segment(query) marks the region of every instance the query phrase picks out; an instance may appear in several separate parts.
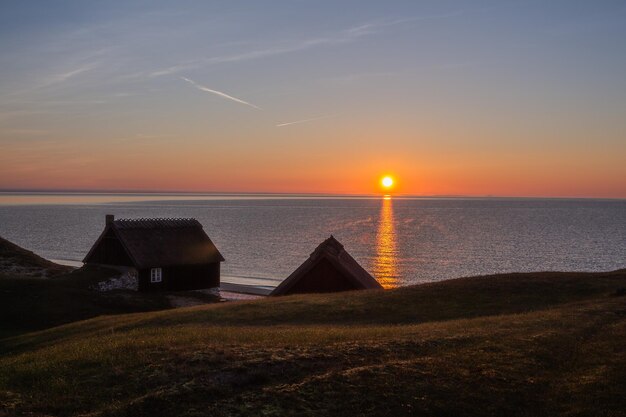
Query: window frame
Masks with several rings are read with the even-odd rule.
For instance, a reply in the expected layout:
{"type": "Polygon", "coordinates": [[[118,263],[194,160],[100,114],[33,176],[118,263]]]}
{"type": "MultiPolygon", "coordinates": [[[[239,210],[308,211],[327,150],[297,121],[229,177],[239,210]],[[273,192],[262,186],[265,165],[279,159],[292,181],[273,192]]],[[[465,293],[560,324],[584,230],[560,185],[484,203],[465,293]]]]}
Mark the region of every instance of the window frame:
{"type": "Polygon", "coordinates": [[[159,268],[151,268],[150,275],[150,283],[158,283],[162,282],[162,268],[158,267],[159,268]]]}

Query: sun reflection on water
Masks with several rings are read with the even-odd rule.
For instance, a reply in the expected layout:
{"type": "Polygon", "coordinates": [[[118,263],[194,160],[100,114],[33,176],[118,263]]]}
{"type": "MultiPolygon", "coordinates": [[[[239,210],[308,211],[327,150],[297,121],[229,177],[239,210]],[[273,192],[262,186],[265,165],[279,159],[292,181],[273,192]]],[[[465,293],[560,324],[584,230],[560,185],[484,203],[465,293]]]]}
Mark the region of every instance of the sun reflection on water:
{"type": "Polygon", "coordinates": [[[397,254],[396,234],[392,202],[391,197],[387,194],[382,200],[379,223],[376,239],[376,244],[377,254],[374,262],[373,271],[376,278],[385,289],[398,287],[397,254]]]}

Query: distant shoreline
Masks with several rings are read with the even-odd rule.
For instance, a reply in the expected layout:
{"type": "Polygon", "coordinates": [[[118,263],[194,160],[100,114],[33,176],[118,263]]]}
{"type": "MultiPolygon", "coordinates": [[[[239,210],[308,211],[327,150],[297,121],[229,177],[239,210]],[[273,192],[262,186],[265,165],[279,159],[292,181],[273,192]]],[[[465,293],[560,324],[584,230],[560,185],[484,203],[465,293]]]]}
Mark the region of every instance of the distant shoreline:
{"type": "MultiPolygon", "coordinates": [[[[386,195],[382,193],[358,194],[344,193],[317,193],[295,192],[251,192],[201,191],[193,192],[189,191],[121,190],[40,190],[0,189],[0,196],[5,195],[36,196],[122,196],[126,197],[135,196],[156,197],[160,196],[171,197],[205,197],[246,198],[309,199],[313,198],[332,199],[378,199],[386,195]]],[[[390,195],[396,199],[457,199],[480,200],[603,200],[624,201],[626,197],[582,196],[519,196],[497,195],[466,195],[460,194],[424,195],[394,193],[390,195]]]]}
{"type": "MultiPolygon", "coordinates": [[[[233,293],[251,295],[266,296],[274,289],[274,286],[247,284],[236,281],[239,279],[243,279],[266,280],[266,278],[260,277],[240,277],[226,276],[227,281],[222,280],[220,287],[221,290],[233,293]]],[[[79,261],[56,259],[46,259],[49,261],[60,265],[78,268],[82,267],[83,263],[79,261]]]]}

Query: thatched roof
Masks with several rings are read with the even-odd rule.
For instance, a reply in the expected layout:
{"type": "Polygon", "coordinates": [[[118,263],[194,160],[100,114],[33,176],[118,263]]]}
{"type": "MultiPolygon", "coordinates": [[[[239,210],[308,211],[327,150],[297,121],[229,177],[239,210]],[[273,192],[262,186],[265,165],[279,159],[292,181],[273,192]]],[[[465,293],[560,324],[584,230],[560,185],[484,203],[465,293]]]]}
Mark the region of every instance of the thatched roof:
{"type": "Polygon", "coordinates": [[[91,255],[102,239],[111,229],[114,233],[137,268],[145,268],[178,265],[188,265],[212,263],[225,261],[223,257],[203,229],[202,225],[196,219],[163,218],[141,219],[121,219],[115,220],[111,217],[107,223],[104,231],[85,258],[83,262],[87,262],[91,255]]]}
{"type": "Polygon", "coordinates": [[[342,276],[349,280],[355,289],[381,289],[382,287],[375,278],[371,275],[346,251],[341,243],[331,235],[330,237],[320,244],[305,262],[299,267],[275,289],[270,295],[279,295],[286,294],[317,265],[323,261],[327,261],[340,272],[342,276]]]}

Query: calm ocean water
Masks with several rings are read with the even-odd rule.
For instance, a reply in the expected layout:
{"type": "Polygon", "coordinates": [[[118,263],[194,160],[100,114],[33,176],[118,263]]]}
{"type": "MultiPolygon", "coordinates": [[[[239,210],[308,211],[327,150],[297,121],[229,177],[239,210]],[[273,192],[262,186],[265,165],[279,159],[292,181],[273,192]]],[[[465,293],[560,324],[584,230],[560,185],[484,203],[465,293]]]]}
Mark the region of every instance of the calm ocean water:
{"type": "Polygon", "coordinates": [[[132,195],[33,195],[0,193],[0,235],[49,259],[80,261],[103,229],[105,213],[121,218],[154,217],[193,217],[199,220],[227,260],[223,265],[223,281],[255,285],[275,286],[305,260],[321,241],[333,234],[358,261],[387,287],[400,286],[464,276],[502,272],[559,270],[598,271],[626,268],[626,200],[474,199],[343,198],[264,196],[132,195]]]}

